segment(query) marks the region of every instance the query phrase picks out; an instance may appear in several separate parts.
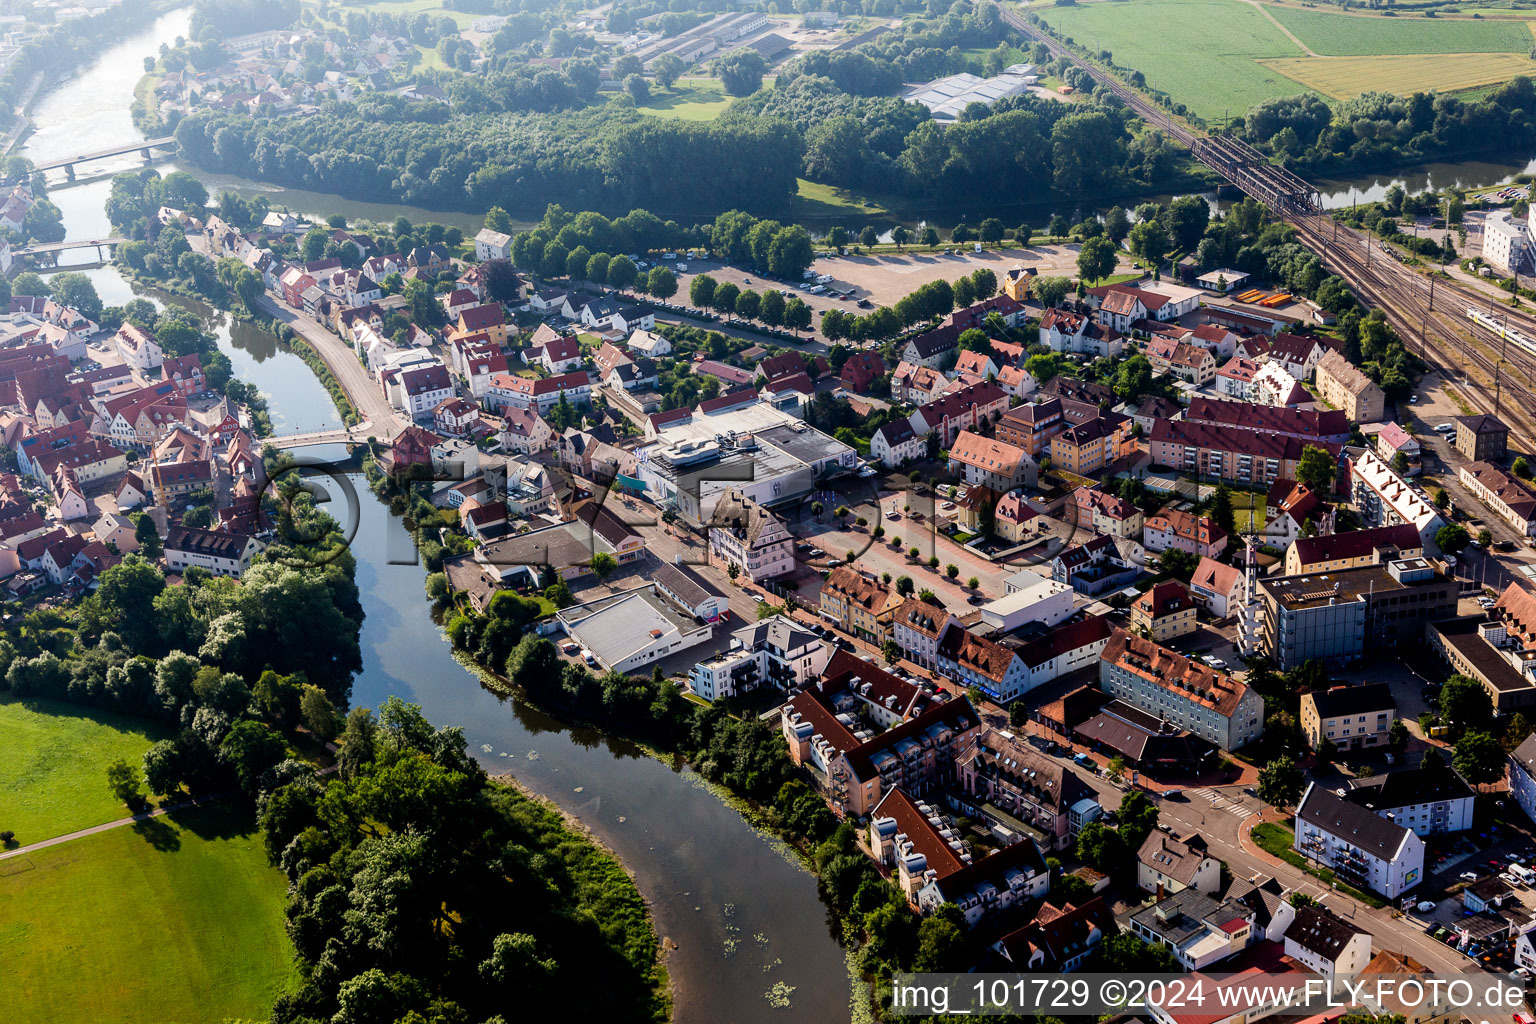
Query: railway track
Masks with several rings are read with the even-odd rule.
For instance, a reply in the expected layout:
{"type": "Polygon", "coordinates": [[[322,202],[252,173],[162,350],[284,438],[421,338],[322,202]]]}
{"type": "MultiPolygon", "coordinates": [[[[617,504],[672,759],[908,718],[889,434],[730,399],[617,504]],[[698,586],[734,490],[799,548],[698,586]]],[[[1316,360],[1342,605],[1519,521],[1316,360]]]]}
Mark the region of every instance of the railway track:
{"type": "MultiPolygon", "coordinates": [[[[1294,228],[1300,241],[1319,254],[1325,266],[1341,277],[1367,306],[1380,309],[1411,350],[1415,338],[1419,356],[1453,382],[1464,375],[1469,383],[1458,392],[1469,407],[1499,414],[1529,449],[1536,444],[1536,358],[1517,347],[1504,348],[1496,359],[1481,350],[1479,338],[1464,317],[1465,308],[1490,305],[1486,297],[1454,283],[1435,281],[1432,303],[1428,278],[1382,251],[1366,249],[1370,240],[1324,214],[1316,188],[1294,174],[1275,165],[1239,139],[1196,133],[1114,76],[1080,58],[1075,52],[995,0],[984,0],[995,4],[1004,23],[1080,68],[1147,121],[1190,150],[1198,158],[1294,228]]],[[[1536,338],[1536,317],[1505,308],[1509,324],[1536,338]]]]}

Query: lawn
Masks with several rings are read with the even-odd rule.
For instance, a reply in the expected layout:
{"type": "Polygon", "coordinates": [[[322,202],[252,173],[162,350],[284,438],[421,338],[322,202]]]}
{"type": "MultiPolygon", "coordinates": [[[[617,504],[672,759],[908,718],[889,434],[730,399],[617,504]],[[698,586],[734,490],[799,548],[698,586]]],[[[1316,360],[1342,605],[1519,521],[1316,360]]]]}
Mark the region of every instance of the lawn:
{"type": "Polygon", "coordinates": [[[1233,490],[1230,495],[1235,514],[1235,524],[1238,532],[1261,531],[1266,521],[1265,514],[1267,494],[1257,494],[1250,492],[1233,490]]]}
{"type": "Polygon", "coordinates": [[[1386,905],[1384,901],[1375,895],[1361,891],[1336,879],[1334,871],[1311,862],[1293,847],[1295,836],[1293,828],[1277,823],[1265,823],[1253,827],[1250,834],[1255,843],[1262,849],[1271,854],[1370,906],[1380,908],[1386,905]]]}
{"type": "Polygon", "coordinates": [[[6,1017],[19,1021],[85,1021],[130,1024],[190,1024],[233,1017],[265,1019],[276,996],[296,979],[292,950],[284,929],[285,879],[268,864],[247,811],[208,807],[113,830],[0,863],[0,946],[6,950],[6,1017]]]}
{"type": "Polygon", "coordinates": [[[1302,57],[1301,50],[1256,8],[1239,0],[1133,0],[1127,3],[1097,3],[1063,7],[1038,7],[1033,9],[1053,28],[1093,50],[1110,50],[1116,64],[1142,71],[1149,85],[1166,92],[1204,118],[1241,115],[1251,106],[1266,99],[1306,91],[1299,83],[1258,63],[1259,58],[1302,57]]]}
{"type": "Polygon", "coordinates": [[[1318,92],[1335,99],[1348,99],[1368,91],[1383,91],[1401,95],[1419,91],[1451,92],[1502,83],[1520,75],[1536,73],[1536,64],[1524,53],[1466,53],[1424,56],[1408,55],[1347,57],[1308,57],[1264,60],[1262,64],[1318,92]]]}
{"type": "Polygon", "coordinates": [[[733,98],[726,96],[717,80],[709,78],[679,80],[670,90],[653,83],[650,99],[636,109],[643,113],[692,121],[711,121],[721,115],[733,102],[733,98]]]}
{"type": "Polygon", "coordinates": [[[22,845],[124,817],[129,811],[108,792],[105,775],[106,765],[120,757],[138,765],[145,750],[166,735],[151,723],[51,701],[0,697],[0,736],[4,737],[5,756],[0,757],[0,793],[5,794],[0,820],[0,830],[13,830],[22,845]]]}
{"type": "Polygon", "coordinates": [[[1316,54],[1335,56],[1364,56],[1413,54],[1526,53],[1532,48],[1533,37],[1525,22],[1518,21],[1466,20],[1357,16],[1294,8],[1288,5],[1267,5],[1266,10],[1316,54]]]}
{"type": "Polygon", "coordinates": [[[816,216],[825,217],[853,215],[875,217],[890,217],[889,212],[873,200],[845,189],[797,178],[797,194],[793,201],[795,216],[816,216]]]}

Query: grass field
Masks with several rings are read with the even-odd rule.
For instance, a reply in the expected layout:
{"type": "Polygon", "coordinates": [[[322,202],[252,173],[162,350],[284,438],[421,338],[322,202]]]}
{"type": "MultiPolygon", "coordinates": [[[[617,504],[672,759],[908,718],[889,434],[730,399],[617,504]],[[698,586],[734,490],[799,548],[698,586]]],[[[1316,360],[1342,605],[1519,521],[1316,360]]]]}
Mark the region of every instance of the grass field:
{"type": "Polygon", "coordinates": [[[642,113],[695,121],[710,121],[721,115],[731,104],[732,98],[725,95],[717,79],[709,78],[679,80],[670,91],[653,83],[650,101],[636,108],[642,113]]]}
{"type": "Polygon", "coordinates": [[[8,1018],[19,1021],[87,1021],[126,1024],[191,1024],[233,1017],[265,1019],[275,997],[295,979],[292,951],[284,930],[285,880],[267,861],[247,812],[212,807],[156,819],[140,828],[120,828],[0,863],[0,945],[6,950],[5,987],[8,1018]]]}
{"type": "Polygon", "coordinates": [[[889,211],[871,199],[838,187],[812,182],[805,179],[797,179],[797,193],[793,202],[795,216],[844,216],[883,217],[890,216],[889,211]]]}
{"type": "Polygon", "coordinates": [[[1431,89],[1450,92],[1503,83],[1519,75],[1536,73],[1536,64],[1524,53],[1468,53],[1462,54],[1367,56],[1342,58],[1310,57],[1264,60],[1264,65],[1326,96],[1336,99],[1347,99],[1368,91],[1379,91],[1402,94],[1431,89]]]}
{"type": "Polygon", "coordinates": [[[1272,4],[1265,8],[1272,16],[1300,39],[1305,46],[1320,55],[1353,56],[1527,52],[1532,48],[1534,38],[1524,22],[1514,21],[1391,18],[1337,14],[1272,4]]]}
{"type": "Polygon", "coordinates": [[[0,698],[0,736],[6,753],[0,759],[0,830],[13,830],[22,845],[124,817],[129,811],[107,791],[105,766],[120,757],[138,765],[145,750],[165,734],[143,720],[121,717],[51,701],[4,698],[0,698]]]}
{"type": "Polygon", "coordinates": [[[1117,65],[1142,71],[1150,85],[1169,93],[1200,116],[1210,118],[1241,114],[1253,105],[1271,97],[1297,94],[1306,88],[1290,78],[1258,63],[1259,58],[1302,57],[1300,49],[1254,7],[1238,0],[1134,0],[1128,3],[1095,3],[1064,7],[1033,8],[1051,27],[1094,50],[1110,50],[1117,65]]]}

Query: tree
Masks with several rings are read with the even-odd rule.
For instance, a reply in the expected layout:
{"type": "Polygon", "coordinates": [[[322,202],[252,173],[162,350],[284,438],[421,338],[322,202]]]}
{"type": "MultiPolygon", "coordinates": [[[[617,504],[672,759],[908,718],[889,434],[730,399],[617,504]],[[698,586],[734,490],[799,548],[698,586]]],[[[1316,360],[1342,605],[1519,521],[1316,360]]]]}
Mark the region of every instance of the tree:
{"type": "Polygon", "coordinates": [[[139,546],[139,554],[148,559],[159,558],[163,551],[163,544],[157,530],[154,520],[143,512],[133,514],[132,519],[135,524],[135,539],[139,546]]]}
{"type": "Polygon", "coordinates": [[[1036,276],[1031,283],[1031,290],[1035,298],[1046,308],[1052,308],[1058,306],[1072,289],[1072,282],[1070,278],[1061,276],[1036,276]]]}
{"type": "Polygon", "coordinates": [[[903,597],[910,597],[915,591],[915,584],[911,576],[903,575],[898,577],[895,582],[895,588],[898,594],[903,597]]]}
{"type": "Polygon", "coordinates": [[[753,320],[757,318],[761,305],[761,296],[750,288],[740,292],[736,300],[735,312],[738,317],[748,320],[753,320]]]}
{"type": "Polygon", "coordinates": [[[1118,261],[1118,252],[1114,243],[1107,238],[1100,236],[1084,242],[1079,252],[1077,263],[1080,276],[1086,281],[1098,282],[1113,273],[1118,261]]]}
{"type": "Polygon", "coordinates": [[[115,798],[136,811],[144,804],[144,798],[141,788],[141,774],[139,768],[130,764],[125,759],[119,758],[109,764],[106,771],[108,785],[115,798]]]}
{"type": "Polygon", "coordinates": [[[1460,734],[1487,729],[1493,721],[1493,707],[1485,689],[1477,680],[1462,674],[1453,674],[1446,679],[1441,689],[1437,703],[1440,713],[1455,733],[1460,734]]]}
{"type": "Polygon", "coordinates": [[[1466,548],[1470,542],[1471,538],[1467,530],[1459,524],[1451,524],[1440,528],[1436,533],[1434,540],[1443,553],[1454,556],[1466,548]]]}
{"type": "Polygon", "coordinates": [[[1140,222],[1132,228],[1129,237],[1129,248],[1145,263],[1154,267],[1160,264],[1168,249],[1169,241],[1167,234],[1160,222],[1153,220],[1140,222]]]}
{"type": "Polygon", "coordinates": [[[1219,483],[1212,499],[1210,514],[1211,519],[1229,535],[1236,533],[1236,519],[1231,497],[1231,493],[1225,483],[1219,483]]]}
{"type": "Polygon", "coordinates": [[[756,317],[769,326],[783,326],[786,307],[786,303],[781,293],[776,290],[769,289],[762,292],[756,317]]]}
{"type": "Polygon", "coordinates": [[[951,581],[957,578],[960,571],[958,565],[951,563],[945,566],[945,574],[951,581]]]}
{"type": "Polygon", "coordinates": [[[1125,838],[1118,831],[1098,822],[1092,822],[1082,828],[1079,834],[1076,849],[1077,856],[1085,865],[1117,878],[1127,870],[1133,855],[1125,838]]]}
{"type": "Polygon", "coordinates": [[[1132,226],[1125,210],[1119,206],[1114,206],[1105,215],[1103,224],[1105,236],[1117,246],[1126,238],[1132,226]]]}
{"type": "Polygon", "coordinates": [[[887,639],[882,646],[882,654],[887,664],[894,664],[901,659],[901,648],[893,639],[887,639]]]}
{"type": "Polygon", "coordinates": [[[1512,471],[1518,476],[1528,479],[1532,478],[1532,470],[1530,464],[1525,456],[1518,456],[1514,461],[1512,465],[1512,471]]]}
{"type": "Polygon", "coordinates": [[[1182,969],[1166,946],[1149,943],[1128,932],[1122,932],[1100,942],[1084,969],[1098,972],[1122,975],[1145,973],[1180,973],[1182,969]]]}
{"type": "Polygon", "coordinates": [[[858,237],[861,245],[867,248],[875,246],[878,242],[879,234],[878,230],[872,225],[866,225],[861,230],[858,237]]]}
{"type": "Polygon", "coordinates": [[[1113,759],[1112,757],[1106,766],[1106,772],[1109,777],[1113,779],[1119,779],[1124,777],[1128,768],[1128,764],[1123,756],[1117,755],[1113,759]]]}
{"type": "Polygon", "coordinates": [[[1493,538],[1490,530],[1484,528],[1479,530],[1477,537],[1477,542],[1480,547],[1486,549],[1492,544],[1493,538]]]}
{"type": "Polygon", "coordinates": [[[85,274],[71,271],[57,274],[52,277],[51,282],[53,297],[62,304],[76,310],[89,319],[99,321],[102,310],[102,303],[92,282],[85,274]]]}
{"type": "Polygon", "coordinates": [[[645,289],[647,293],[665,301],[673,296],[677,290],[677,283],[675,275],[669,268],[661,266],[650,268],[645,289]]]}
{"type": "Polygon", "coordinates": [[[1533,730],[1533,726],[1523,713],[1517,711],[1506,721],[1501,743],[1508,752],[1514,750],[1530,736],[1533,730]]]}
{"type": "Polygon", "coordinates": [[[941,236],[937,228],[930,225],[924,228],[921,235],[921,243],[931,249],[937,247],[941,242],[941,236]]]}
{"type": "Polygon", "coordinates": [[[990,217],[983,220],[978,227],[978,231],[981,241],[992,245],[1003,240],[1005,233],[1005,227],[1002,221],[995,217],[990,217]]]}
{"type": "Polygon", "coordinates": [[[300,714],[306,728],[314,735],[323,741],[328,742],[335,738],[339,730],[340,721],[334,705],[324,690],[311,684],[305,684],[300,695],[300,714]]]}
{"type": "Polygon", "coordinates": [[[811,328],[813,315],[810,307],[797,297],[786,301],[783,318],[785,326],[796,332],[811,328]]]}
{"type": "Polygon", "coordinates": [[[1338,472],[1337,464],[1334,459],[1325,449],[1310,444],[1304,446],[1296,471],[1297,480],[1319,495],[1325,495],[1331,492],[1338,472]]]}
{"type": "Polygon", "coordinates": [[[638,271],[634,262],[624,255],[619,255],[612,258],[609,264],[607,273],[608,283],[616,289],[625,290],[636,281],[638,271]]]}
{"type": "Polygon", "coordinates": [[[891,233],[893,242],[898,246],[899,251],[911,240],[911,231],[903,225],[898,225],[893,228],[891,233]]]}
{"type": "Polygon", "coordinates": [[[967,588],[973,591],[978,590],[980,583],[979,578],[975,576],[972,576],[967,579],[966,584],[967,588]]]}
{"type": "Polygon", "coordinates": [[[1449,506],[1450,499],[1448,494],[1443,487],[1437,489],[1433,492],[1432,499],[1436,507],[1443,510],[1449,506]]]}
{"type": "Polygon", "coordinates": [[[755,50],[742,49],[714,61],[715,69],[727,94],[733,96],[748,96],[758,91],[769,66],[765,58],[755,50]]]}
{"type": "Polygon", "coordinates": [[[1487,731],[1468,732],[1456,743],[1452,758],[1452,766],[1466,781],[1474,785],[1481,785],[1493,782],[1503,777],[1507,755],[1503,747],[1487,731]]]}
{"type": "Polygon", "coordinates": [[[1305,781],[1302,771],[1298,768],[1294,759],[1287,756],[1279,756],[1260,769],[1258,790],[1260,799],[1278,808],[1293,806],[1300,798],[1305,781]]]}
{"type": "Polygon", "coordinates": [[[242,789],[250,796],[256,796],[263,775],[286,757],[286,748],[281,738],[270,726],[258,721],[246,720],[235,723],[219,745],[219,758],[232,767],[242,789]]]}
{"type": "Polygon", "coordinates": [[[716,280],[707,274],[699,274],[692,279],[689,286],[689,300],[696,307],[705,309],[710,308],[717,284],[716,280]]]}
{"type": "Polygon", "coordinates": [[[640,74],[631,74],[623,80],[622,86],[627,95],[631,98],[636,106],[644,105],[650,98],[650,87],[648,81],[640,74]]]}
{"type": "Polygon", "coordinates": [[[605,552],[598,552],[591,558],[591,568],[594,575],[601,581],[606,580],[618,567],[616,559],[612,555],[605,552]]]}
{"type": "Polygon", "coordinates": [[[1392,456],[1391,467],[1393,471],[1400,475],[1406,475],[1411,467],[1407,456],[1403,451],[1398,451],[1392,456]]]}
{"type": "Polygon", "coordinates": [[[1136,790],[1127,794],[1122,800],[1119,812],[1119,831],[1131,851],[1138,850],[1146,838],[1156,827],[1159,816],[1158,808],[1143,791],[1136,790]]]}
{"type": "Polygon", "coordinates": [[[652,72],[658,83],[669,90],[679,78],[686,67],[682,60],[673,54],[664,52],[652,61],[652,72]]]}

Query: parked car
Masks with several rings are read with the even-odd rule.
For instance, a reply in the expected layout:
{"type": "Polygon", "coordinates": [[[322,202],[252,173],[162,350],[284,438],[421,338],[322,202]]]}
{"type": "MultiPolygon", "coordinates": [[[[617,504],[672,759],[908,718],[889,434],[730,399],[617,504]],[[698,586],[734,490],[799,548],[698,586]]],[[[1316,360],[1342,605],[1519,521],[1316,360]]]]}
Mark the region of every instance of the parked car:
{"type": "Polygon", "coordinates": [[[1432,901],[1422,901],[1417,904],[1417,910],[1422,913],[1427,913],[1432,911],[1436,908],[1436,903],[1432,901]]]}
{"type": "Polygon", "coordinates": [[[1462,873],[1458,876],[1461,881],[1474,882],[1480,877],[1476,872],[1467,871],[1462,873]]]}

